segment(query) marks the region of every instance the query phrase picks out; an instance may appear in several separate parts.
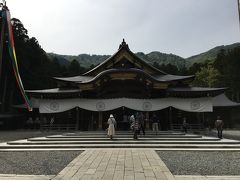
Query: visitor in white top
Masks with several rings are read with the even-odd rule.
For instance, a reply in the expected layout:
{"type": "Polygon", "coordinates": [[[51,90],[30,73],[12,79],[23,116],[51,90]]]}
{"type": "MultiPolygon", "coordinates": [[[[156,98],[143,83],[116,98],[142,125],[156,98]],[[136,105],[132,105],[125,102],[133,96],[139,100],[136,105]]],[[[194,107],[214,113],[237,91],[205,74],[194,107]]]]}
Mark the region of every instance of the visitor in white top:
{"type": "Polygon", "coordinates": [[[109,127],[108,125],[108,136],[111,138],[109,139],[113,139],[113,135],[115,135],[115,131],[116,121],[113,115],[111,113],[110,116],[107,123],[108,123],[109,127]]]}

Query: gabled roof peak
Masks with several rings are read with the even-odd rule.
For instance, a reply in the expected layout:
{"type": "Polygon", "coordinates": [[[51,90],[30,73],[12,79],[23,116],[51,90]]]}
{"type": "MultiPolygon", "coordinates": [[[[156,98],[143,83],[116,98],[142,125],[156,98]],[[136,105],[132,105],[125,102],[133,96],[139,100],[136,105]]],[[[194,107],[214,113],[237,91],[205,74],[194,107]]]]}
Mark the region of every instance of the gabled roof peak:
{"type": "Polygon", "coordinates": [[[127,42],[126,44],[124,37],[123,40],[121,44],[119,45],[119,49],[124,48],[125,48],[129,49],[127,42]]]}

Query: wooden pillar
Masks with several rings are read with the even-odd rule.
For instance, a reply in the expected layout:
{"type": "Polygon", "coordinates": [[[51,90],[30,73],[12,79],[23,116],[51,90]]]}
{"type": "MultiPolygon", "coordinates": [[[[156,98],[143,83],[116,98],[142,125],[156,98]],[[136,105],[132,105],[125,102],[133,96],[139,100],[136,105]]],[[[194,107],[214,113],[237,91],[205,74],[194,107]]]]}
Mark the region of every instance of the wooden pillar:
{"type": "Polygon", "coordinates": [[[146,112],[146,127],[145,127],[148,131],[150,128],[150,123],[149,112],[146,112]]]}
{"type": "Polygon", "coordinates": [[[76,107],[76,123],[75,130],[79,130],[79,109],[80,108],[76,107]]]}
{"type": "Polygon", "coordinates": [[[103,112],[99,111],[99,115],[98,126],[98,130],[102,130],[103,129],[102,125],[103,121],[103,112]]]}

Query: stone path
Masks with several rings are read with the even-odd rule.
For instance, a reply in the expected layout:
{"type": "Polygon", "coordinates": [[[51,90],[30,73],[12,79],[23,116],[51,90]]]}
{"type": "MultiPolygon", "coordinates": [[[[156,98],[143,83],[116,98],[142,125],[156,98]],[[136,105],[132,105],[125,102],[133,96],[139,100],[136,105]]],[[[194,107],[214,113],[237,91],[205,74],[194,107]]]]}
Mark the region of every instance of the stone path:
{"type": "Polygon", "coordinates": [[[239,180],[240,176],[173,176],[167,167],[154,150],[134,150],[114,149],[112,150],[87,150],[75,159],[52,180],[71,180],[78,180],[76,179],[86,180],[90,179],[93,180],[97,179],[106,180],[158,180],[202,180],[220,180],[239,180]]]}
{"type": "Polygon", "coordinates": [[[64,179],[68,180],[74,180],[81,179],[85,180],[89,179],[118,180],[136,180],[155,180],[153,179],[169,180],[174,179],[174,177],[160,158],[154,150],[124,150],[119,149],[115,150],[87,150],[80,155],[75,159],[53,179],[56,180],[64,179]]]}

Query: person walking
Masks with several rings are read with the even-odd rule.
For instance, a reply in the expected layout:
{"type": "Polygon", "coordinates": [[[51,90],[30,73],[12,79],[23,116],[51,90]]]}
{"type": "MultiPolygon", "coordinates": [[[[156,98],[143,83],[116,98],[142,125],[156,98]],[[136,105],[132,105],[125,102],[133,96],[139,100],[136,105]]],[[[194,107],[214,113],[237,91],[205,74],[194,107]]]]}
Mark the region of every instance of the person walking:
{"type": "Polygon", "coordinates": [[[224,124],[223,120],[221,120],[220,116],[218,116],[216,121],[215,122],[215,126],[218,132],[218,138],[222,139],[222,133],[224,124]]]}
{"type": "Polygon", "coordinates": [[[110,139],[113,139],[113,135],[115,135],[115,131],[116,121],[113,115],[111,113],[110,116],[107,123],[108,123],[108,137],[109,135],[110,139]]]}
{"type": "Polygon", "coordinates": [[[130,118],[130,122],[132,122],[131,127],[131,129],[133,130],[134,136],[133,134],[133,139],[138,139],[139,124],[139,120],[138,119],[134,117],[134,116],[133,114],[130,118]]]}
{"type": "Polygon", "coordinates": [[[155,113],[154,112],[152,119],[152,128],[153,132],[157,133],[156,134],[157,136],[158,130],[158,123],[159,121],[155,113]]]}

